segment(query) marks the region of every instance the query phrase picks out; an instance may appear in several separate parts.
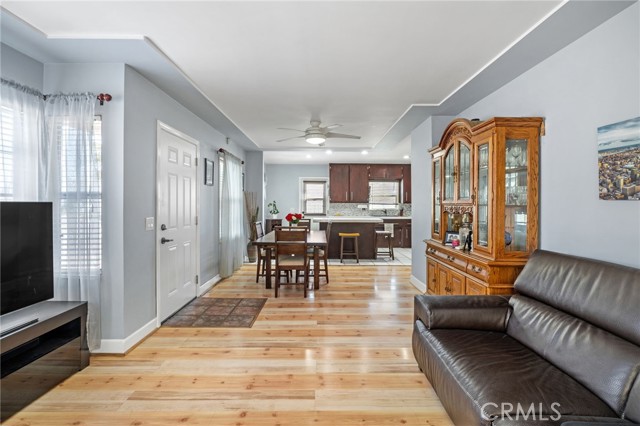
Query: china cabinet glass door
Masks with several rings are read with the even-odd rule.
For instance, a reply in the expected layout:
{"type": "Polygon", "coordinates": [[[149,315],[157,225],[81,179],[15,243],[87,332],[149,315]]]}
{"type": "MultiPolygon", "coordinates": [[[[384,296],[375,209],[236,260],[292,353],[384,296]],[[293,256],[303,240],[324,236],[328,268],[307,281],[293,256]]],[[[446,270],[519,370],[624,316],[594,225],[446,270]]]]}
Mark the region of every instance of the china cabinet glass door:
{"type": "Polygon", "coordinates": [[[489,200],[488,196],[489,192],[489,143],[478,144],[477,153],[477,211],[475,220],[477,224],[476,231],[476,247],[481,247],[488,248],[489,244],[489,200]]]}
{"type": "Polygon", "coordinates": [[[504,238],[505,252],[527,251],[527,208],[528,201],[527,197],[528,157],[528,143],[527,139],[506,139],[505,166],[505,233],[504,238]]]}
{"type": "Polygon", "coordinates": [[[454,172],[455,168],[454,149],[449,149],[444,159],[444,200],[448,201],[453,200],[454,196],[454,182],[455,176],[454,172]]]}
{"type": "Polygon", "coordinates": [[[434,225],[433,234],[440,235],[441,207],[441,191],[440,180],[441,172],[440,161],[439,159],[434,162],[433,175],[434,187],[434,199],[433,203],[434,207],[433,216],[433,223],[434,225]]]}
{"type": "Polygon", "coordinates": [[[462,143],[459,143],[459,189],[459,194],[458,198],[461,200],[466,199],[470,199],[471,189],[471,179],[470,162],[471,152],[469,147],[462,143]]]}

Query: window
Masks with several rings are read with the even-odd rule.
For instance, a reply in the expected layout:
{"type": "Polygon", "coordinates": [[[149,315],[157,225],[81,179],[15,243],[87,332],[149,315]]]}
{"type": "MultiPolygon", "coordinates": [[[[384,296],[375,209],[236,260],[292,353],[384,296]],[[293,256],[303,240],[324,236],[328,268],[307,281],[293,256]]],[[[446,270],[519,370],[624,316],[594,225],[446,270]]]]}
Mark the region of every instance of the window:
{"type": "MultiPolygon", "coordinates": [[[[58,158],[60,166],[60,198],[59,202],[61,243],[60,250],[61,272],[77,268],[87,268],[98,272],[101,268],[102,224],[102,206],[101,149],[102,143],[101,134],[101,118],[96,116],[93,126],[94,150],[77,146],[77,130],[62,119],[56,128],[56,140],[58,144],[58,158]],[[83,152],[84,158],[77,159],[78,152],[83,152]],[[85,253],[89,253],[89,258],[84,257],[85,253]],[[77,220],[77,218],[85,218],[88,220],[77,220]]],[[[17,182],[14,177],[17,162],[13,128],[14,111],[4,105],[0,110],[0,200],[12,201],[17,197],[14,187],[17,182]]],[[[28,158],[21,161],[37,164],[38,158],[28,158]]],[[[29,152],[24,150],[19,153],[29,152]]]]}
{"type": "Polygon", "coordinates": [[[13,200],[13,195],[13,137],[14,133],[13,128],[13,111],[3,105],[0,109],[0,172],[0,200],[13,200]]]}
{"type": "Polygon", "coordinates": [[[62,120],[56,129],[57,133],[56,138],[58,142],[61,175],[60,180],[60,217],[61,249],[60,254],[61,270],[66,270],[87,267],[91,270],[101,270],[102,224],[102,197],[101,158],[102,148],[101,117],[95,117],[93,125],[93,149],[77,146],[77,130],[62,120]],[[79,159],[78,155],[85,157],[79,159]]]}
{"type": "Polygon", "coordinates": [[[326,201],[327,193],[326,189],[327,187],[327,179],[306,179],[302,178],[301,183],[301,209],[305,215],[326,215],[327,209],[327,199],[326,201]]]}
{"type": "Polygon", "coordinates": [[[400,181],[369,181],[369,210],[379,210],[397,208],[400,200],[400,181]]]}

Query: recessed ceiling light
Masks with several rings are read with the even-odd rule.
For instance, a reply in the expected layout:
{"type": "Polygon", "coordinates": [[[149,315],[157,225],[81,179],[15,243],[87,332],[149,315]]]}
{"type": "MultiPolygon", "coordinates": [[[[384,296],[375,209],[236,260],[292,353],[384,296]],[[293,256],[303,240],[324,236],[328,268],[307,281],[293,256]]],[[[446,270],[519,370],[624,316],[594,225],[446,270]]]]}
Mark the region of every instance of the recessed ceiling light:
{"type": "Polygon", "coordinates": [[[310,159],[311,157],[310,153],[309,155],[308,153],[306,156],[307,159],[310,159]]]}
{"type": "Polygon", "coordinates": [[[366,150],[364,150],[360,153],[363,155],[367,155],[368,153],[368,151],[366,150]]]}
{"type": "Polygon", "coordinates": [[[330,155],[334,152],[332,150],[328,149],[327,151],[326,149],[326,154],[330,155]]]}
{"type": "Polygon", "coordinates": [[[411,157],[408,155],[404,155],[403,157],[404,159],[408,159],[411,157]]]}

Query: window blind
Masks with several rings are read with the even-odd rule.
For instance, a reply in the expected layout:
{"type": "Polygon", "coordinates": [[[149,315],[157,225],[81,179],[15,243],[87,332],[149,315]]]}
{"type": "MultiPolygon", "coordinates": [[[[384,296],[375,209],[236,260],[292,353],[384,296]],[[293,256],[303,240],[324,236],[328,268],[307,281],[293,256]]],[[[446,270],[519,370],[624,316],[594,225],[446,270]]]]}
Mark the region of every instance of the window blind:
{"type": "Polygon", "coordinates": [[[13,200],[14,173],[13,162],[13,153],[14,127],[13,110],[3,105],[0,109],[0,196],[0,200],[13,200]]]}
{"type": "Polygon", "coordinates": [[[61,269],[66,270],[80,268],[87,268],[98,271],[101,267],[102,229],[102,191],[101,162],[102,144],[101,121],[100,117],[96,117],[93,124],[92,135],[94,142],[94,150],[78,145],[79,138],[78,130],[70,126],[63,119],[56,128],[61,175],[60,180],[60,197],[61,269]]]}
{"type": "Polygon", "coordinates": [[[326,214],[326,182],[322,181],[303,181],[303,210],[305,214],[326,214]]]}
{"type": "Polygon", "coordinates": [[[399,181],[369,181],[369,209],[382,209],[391,208],[398,205],[399,201],[400,187],[399,181]]]}

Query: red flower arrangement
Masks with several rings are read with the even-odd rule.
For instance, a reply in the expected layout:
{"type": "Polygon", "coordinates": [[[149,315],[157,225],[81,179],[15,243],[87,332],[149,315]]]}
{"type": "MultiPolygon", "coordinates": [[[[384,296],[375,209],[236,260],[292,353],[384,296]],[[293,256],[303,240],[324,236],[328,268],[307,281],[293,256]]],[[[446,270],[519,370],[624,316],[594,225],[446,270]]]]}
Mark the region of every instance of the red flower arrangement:
{"type": "Polygon", "coordinates": [[[286,215],[285,219],[291,224],[296,224],[300,221],[299,220],[303,218],[303,214],[297,213],[290,213],[286,215]]]}

